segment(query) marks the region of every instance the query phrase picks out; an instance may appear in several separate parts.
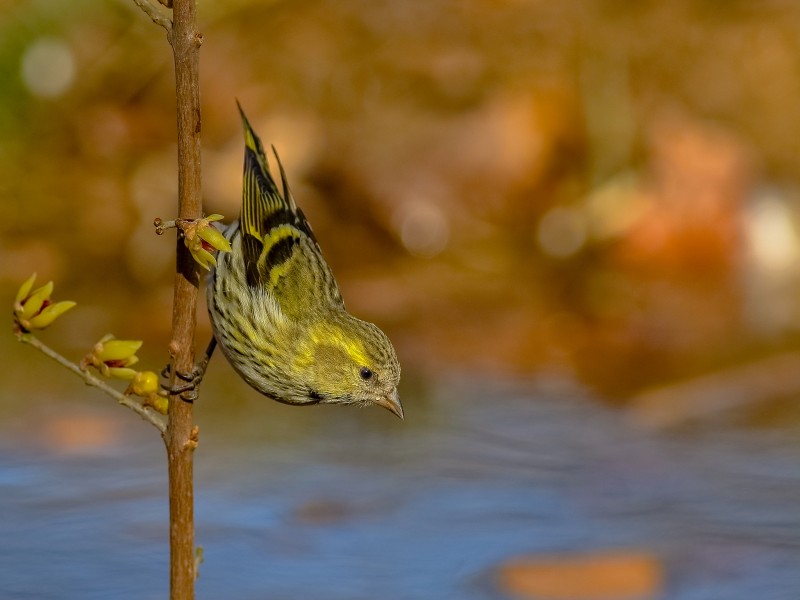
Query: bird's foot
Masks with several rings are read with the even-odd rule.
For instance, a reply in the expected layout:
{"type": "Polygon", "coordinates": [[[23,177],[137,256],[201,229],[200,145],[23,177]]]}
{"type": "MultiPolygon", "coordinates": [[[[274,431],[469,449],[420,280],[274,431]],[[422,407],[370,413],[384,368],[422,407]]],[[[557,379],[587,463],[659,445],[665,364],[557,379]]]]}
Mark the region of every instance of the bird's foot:
{"type": "Polygon", "coordinates": [[[174,384],[169,383],[172,379],[172,369],[170,363],[162,369],[160,374],[168,383],[161,383],[161,388],[165,390],[171,395],[177,395],[196,390],[204,377],[205,372],[205,368],[202,368],[200,364],[195,365],[190,373],[183,373],[177,370],[175,373],[176,380],[174,384]]]}
{"type": "MultiPolygon", "coordinates": [[[[167,383],[160,386],[171,395],[176,395],[195,391],[203,379],[213,352],[216,346],[216,339],[212,337],[202,360],[194,365],[190,373],[175,372],[176,380],[174,385],[167,383]],[[181,380],[183,383],[176,381],[181,380]]],[[[172,369],[171,364],[167,364],[161,371],[161,376],[169,382],[172,378],[172,369]]]]}

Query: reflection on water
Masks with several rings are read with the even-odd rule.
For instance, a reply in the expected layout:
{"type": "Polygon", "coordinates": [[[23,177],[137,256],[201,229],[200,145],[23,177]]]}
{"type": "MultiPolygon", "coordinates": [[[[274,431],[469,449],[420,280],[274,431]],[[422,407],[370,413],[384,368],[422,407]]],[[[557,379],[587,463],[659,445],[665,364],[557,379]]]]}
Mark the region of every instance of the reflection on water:
{"type": "MultiPolygon", "coordinates": [[[[733,424],[657,434],[637,430],[622,414],[603,407],[573,384],[554,378],[508,384],[454,380],[426,392],[406,390],[407,422],[401,423],[378,411],[320,407],[305,410],[266,402],[237,384],[221,386],[212,372],[209,391],[197,408],[202,440],[197,459],[197,541],[205,547],[197,598],[363,600],[378,598],[411,600],[507,598],[496,573],[514,558],[626,550],[653,557],[663,566],[664,582],[650,597],[674,600],[800,598],[800,453],[790,431],[746,429],[733,424]]],[[[152,599],[166,597],[167,571],[166,480],[161,446],[154,432],[125,411],[90,397],[67,412],[64,399],[30,408],[35,414],[7,419],[0,427],[0,599],[152,599]],[[62,431],[82,428],[82,414],[95,432],[83,445],[62,431]],[[113,436],[98,435],[104,422],[113,436]]]]}

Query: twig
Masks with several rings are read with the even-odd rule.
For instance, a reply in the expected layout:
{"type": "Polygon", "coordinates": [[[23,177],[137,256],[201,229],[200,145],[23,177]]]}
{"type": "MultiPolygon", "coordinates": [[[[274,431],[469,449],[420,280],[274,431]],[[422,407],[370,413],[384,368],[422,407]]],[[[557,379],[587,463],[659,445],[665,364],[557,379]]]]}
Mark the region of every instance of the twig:
{"type": "MultiPolygon", "coordinates": [[[[173,0],[173,26],[168,36],[174,55],[177,110],[178,177],[178,220],[193,220],[202,218],[200,144],[199,52],[202,36],[196,29],[196,0],[173,0]]],[[[170,600],[193,600],[196,563],[194,542],[193,455],[197,445],[197,429],[193,422],[193,402],[197,397],[197,390],[171,394],[169,402],[169,426],[165,438],[168,460],[170,507],[170,600]]],[[[177,253],[173,303],[172,336],[169,348],[172,359],[170,388],[175,391],[178,373],[193,373],[196,314],[199,292],[199,278],[195,262],[183,241],[179,236],[175,243],[177,253]]]]}
{"type": "MultiPolygon", "coordinates": [[[[196,390],[178,390],[176,385],[178,373],[193,373],[196,314],[199,291],[199,277],[190,252],[179,235],[176,246],[176,268],[174,282],[172,333],[169,349],[171,357],[170,399],[168,409],[168,426],[163,437],[166,446],[168,465],[170,520],[170,600],[193,600],[197,563],[194,545],[193,455],[198,443],[198,429],[193,423],[193,403],[197,396],[196,390]]],[[[155,22],[166,29],[174,57],[177,110],[178,176],[178,212],[176,223],[202,218],[200,151],[199,51],[203,36],[196,30],[196,0],[158,0],[173,10],[171,21],[162,16],[150,0],[133,0],[155,22]]],[[[159,221],[155,224],[160,234],[167,225],[159,221]]]]}
{"type": "Polygon", "coordinates": [[[170,18],[162,14],[160,10],[149,0],[133,0],[134,2],[153,22],[162,27],[171,35],[173,23],[170,18]]]}
{"type": "Polygon", "coordinates": [[[146,408],[141,402],[116,390],[87,371],[81,370],[77,364],[73,363],[46,345],[37,338],[30,334],[26,334],[19,337],[19,340],[30,345],[43,353],[84,380],[88,385],[98,388],[114,399],[120,404],[128,408],[153,425],[161,432],[162,436],[166,433],[167,427],[166,422],[155,413],[146,408]]]}

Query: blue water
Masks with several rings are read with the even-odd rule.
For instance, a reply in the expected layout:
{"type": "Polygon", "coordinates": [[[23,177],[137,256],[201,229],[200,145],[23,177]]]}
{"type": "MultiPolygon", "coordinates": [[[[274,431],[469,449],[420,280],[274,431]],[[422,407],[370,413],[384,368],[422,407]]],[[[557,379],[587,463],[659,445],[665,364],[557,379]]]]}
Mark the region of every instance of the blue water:
{"type": "MultiPolygon", "coordinates": [[[[493,575],[501,563],[516,556],[628,549],[650,552],[663,562],[668,579],[658,598],[673,600],[800,600],[800,444],[789,429],[744,427],[734,419],[662,433],[637,430],[622,413],[603,406],[575,384],[551,378],[508,384],[449,381],[431,389],[405,394],[407,420],[403,424],[382,411],[322,407],[299,409],[268,402],[238,386],[219,397],[202,398],[197,413],[201,434],[196,466],[197,541],[205,550],[196,592],[199,599],[278,600],[480,600],[505,598],[493,575]]],[[[67,452],[33,433],[38,417],[9,419],[0,429],[0,600],[165,599],[168,579],[166,478],[163,451],[156,432],[127,411],[94,396],[86,406],[119,426],[114,441],[67,452]]]]}

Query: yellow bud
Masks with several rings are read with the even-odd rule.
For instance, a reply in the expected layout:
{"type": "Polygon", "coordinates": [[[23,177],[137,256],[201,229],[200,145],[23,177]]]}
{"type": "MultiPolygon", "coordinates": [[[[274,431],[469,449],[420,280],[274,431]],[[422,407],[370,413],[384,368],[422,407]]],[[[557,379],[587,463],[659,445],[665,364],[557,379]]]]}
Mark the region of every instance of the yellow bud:
{"type": "Polygon", "coordinates": [[[140,360],[135,354],[144,342],[136,340],[116,340],[109,334],[102,338],[84,358],[81,362],[81,368],[85,369],[92,365],[98,369],[103,376],[129,380],[133,379],[137,372],[129,368],[140,360]]]}
{"type": "Polygon", "coordinates": [[[27,298],[31,290],[36,278],[36,273],[33,273],[20,287],[15,298],[15,306],[21,306],[22,302],[27,298]]]}
{"type": "Polygon", "coordinates": [[[100,342],[95,348],[94,354],[100,362],[115,361],[124,361],[125,367],[138,361],[138,359],[135,354],[142,345],[143,341],[110,339],[104,342],[100,342]]]}
{"type": "Polygon", "coordinates": [[[157,374],[151,371],[145,371],[143,372],[137,372],[131,384],[131,392],[138,396],[145,397],[158,392],[159,388],[159,378],[157,374]]]}
{"type": "Polygon", "coordinates": [[[26,329],[44,329],[50,325],[61,315],[74,307],[76,303],[72,301],[62,301],[47,306],[38,314],[30,319],[26,329]]]}
{"type": "Polygon", "coordinates": [[[222,215],[214,214],[207,217],[186,223],[182,227],[185,246],[189,249],[195,261],[202,267],[207,270],[216,265],[216,261],[211,251],[231,251],[230,244],[221,232],[209,223],[222,219],[222,215]]]}
{"type": "Polygon", "coordinates": [[[137,373],[134,369],[122,367],[108,367],[104,365],[105,368],[101,368],[101,371],[105,376],[123,380],[130,380],[134,379],[137,373]]]}
{"type": "Polygon", "coordinates": [[[198,235],[207,243],[217,250],[228,252],[232,250],[229,242],[219,230],[209,224],[207,227],[200,229],[198,235]]]}
{"type": "Polygon", "coordinates": [[[16,327],[20,333],[28,332],[32,329],[42,329],[48,326],[59,316],[74,306],[75,302],[62,302],[53,304],[50,299],[53,289],[52,281],[31,292],[36,277],[35,273],[26,280],[19,289],[15,297],[14,312],[16,327]]]}
{"type": "Polygon", "coordinates": [[[168,398],[156,394],[152,394],[154,395],[149,396],[145,402],[145,405],[149,406],[161,414],[166,415],[168,412],[168,398]]]}
{"type": "Polygon", "coordinates": [[[42,308],[45,301],[49,299],[53,289],[53,282],[51,281],[46,285],[39,288],[22,301],[22,308],[17,315],[22,319],[28,319],[39,312],[42,308]]]}
{"type": "Polygon", "coordinates": [[[190,252],[197,263],[206,270],[210,270],[210,266],[216,266],[216,261],[213,255],[208,252],[199,245],[190,248],[190,252]]]}

